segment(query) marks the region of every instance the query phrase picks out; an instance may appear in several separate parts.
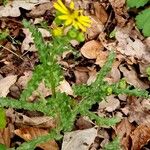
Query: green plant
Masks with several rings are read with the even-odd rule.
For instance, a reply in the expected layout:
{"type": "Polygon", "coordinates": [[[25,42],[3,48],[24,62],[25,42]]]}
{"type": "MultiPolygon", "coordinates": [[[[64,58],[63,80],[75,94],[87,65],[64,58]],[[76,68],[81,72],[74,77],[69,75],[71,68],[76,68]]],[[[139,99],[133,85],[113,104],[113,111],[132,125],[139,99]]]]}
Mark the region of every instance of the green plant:
{"type": "MultiPolygon", "coordinates": [[[[42,36],[37,27],[24,20],[23,23],[25,27],[29,29],[32,34],[35,45],[38,50],[38,52],[40,63],[35,68],[33,72],[32,79],[28,83],[27,87],[22,93],[18,101],[11,98],[0,98],[0,107],[9,107],[17,109],[23,109],[33,111],[38,111],[44,114],[44,115],[53,117],[56,121],[56,128],[50,131],[50,133],[28,142],[24,143],[17,148],[17,150],[33,150],[36,146],[36,145],[50,140],[51,139],[59,140],[63,137],[62,133],[72,130],[77,115],[87,116],[101,126],[112,126],[121,120],[117,118],[108,118],[100,117],[96,114],[90,111],[93,105],[103,100],[109,95],[114,94],[118,95],[120,94],[124,94],[147,98],[150,96],[146,90],[134,89],[130,89],[130,88],[123,79],[117,83],[111,85],[104,81],[105,77],[111,69],[113,62],[115,58],[115,54],[112,50],[105,64],[97,74],[97,80],[90,85],[75,85],[73,86],[75,97],[73,98],[59,91],[56,91],[56,87],[58,86],[60,82],[63,78],[63,75],[61,70],[61,66],[58,64],[57,57],[63,53],[64,51],[72,49],[70,45],[70,34],[63,35],[63,26],[62,31],[60,30],[56,30],[55,34],[53,33],[52,41],[46,43],[42,37],[42,36]],[[37,98],[36,102],[28,102],[28,99],[37,88],[41,81],[44,81],[45,85],[52,91],[52,96],[45,99],[41,96],[42,97],[37,98]],[[81,98],[80,99],[80,102],[76,102],[76,97],[81,98]],[[58,33],[62,32],[58,37],[58,33]]],[[[53,30],[59,28],[57,26],[53,30]]],[[[14,148],[11,149],[14,150],[14,148]]]]}
{"type": "MultiPolygon", "coordinates": [[[[137,15],[135,19],[136,19],[136,24],[139,29],[141,29],[145,37],[146,35],[147,37],[150,36],[150,27],[149,29],[150,22],[150,18],[149,20],[150,16],[150,8],[148,8],[144,10],[137,15]]],[[[138,8],[141,7],[150,2],[150,0],[127,0],[127,4],[130,8],[134,7],[138,8]]]]}

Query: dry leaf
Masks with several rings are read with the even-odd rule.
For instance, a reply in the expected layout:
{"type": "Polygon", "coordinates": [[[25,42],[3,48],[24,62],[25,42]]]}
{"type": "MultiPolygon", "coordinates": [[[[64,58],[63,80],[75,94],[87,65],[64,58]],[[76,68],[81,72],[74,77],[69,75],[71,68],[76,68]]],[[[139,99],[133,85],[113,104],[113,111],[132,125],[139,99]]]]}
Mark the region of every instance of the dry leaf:
{"type": "Polygon", "coordinates": [[[43,14],[47,11],[45,10],[50,10],[54,7],[53,6],[52,2],[49,2],[41,4],[36,7],[35,7],[26,15],[29,17],[35,18],[40,16],[45,15],[43,14]]]}
{"type": "Polygon", "coordinates": [[[116,48],[117,48],[118,51],[122,53],[121,54],[131,57],[138,58],[136,59],[143,61],[141,62],[145,62],[150,63],[150,54],[148,50],[146,49],[146,45],[144,45],[144,43],[139,39],[135,37],[132,37],[133,39],[130,38],[130,32],[132,32],[132,30],[125,28],[117,28],[116,31],[116,36],[115,36],[118,42],[119,42],[116,48]]]}
{"type": "Polygon", "coordinates": [[[30,0],[30,3],[29,1],[21,0],[12,0],[14,1],[9,1],[6,6],[0,6],[0,17],[9,17],[7,16],[15,17],[19,17],[21,15],[20,12],[19,8],[23,8],[27,10],[30,10],[34,8],[34,6],[42,3],[49,2],[49,0],[30,0]]]}
{"type": "Polygon", "coordinates": [[[10,75],[0,80],[0,97],[6,97],[9,92],[9,88],[15,83],[17,79],[17,75],[10,75]]]}
{"type": "Polygon", "coordinates": [[[99,55],[101,50],[103,50],[103,47],[101,43],[97,41],[93,40],[91,41],[90,41],[84,44],[82,48],[81,49],[81,54],[85,57],[89,59],[96,59],[98,55],[99,55]]]}
{"type": "Polygon", "coordinates": [[[104,24],[107,22],[108,16],[107,12],[106,11],[102,5],[98,2],[94,2],[95,14],[98,19],[104,24]]]}
{"type": "MultiPolygon", "coordinates": [[[[22,52],[26,51],[24,50],[31,51],[37,51],[37,49],[36,49],[34,44],[32,35],[30,31],[28,30],[30,29],[25,29],[27,28],[23,29],[22,29],[26,37],[22,43],[21,48],[22,52]]],[[[51,35],[50,32],[45,29],[40,28],[38,29],[41,33],[43,38],[48,37],[52,36],[51,35]]]]}
{"type": "MultiPolygon", "coordinates": [[[[48,131],[46,130],[41,129],[32,127],[29,127],[25,128],[21,128],[14,131],[14,133],[25,140],[25,141],[29,141],[43,135],[47,135],[48,133],[48,131]]],[[[53,140],[51,140],[42,144],[39,144],[38,147],[42,148],[44,150],[57,150],[59,149],[57,143],[53,140]]]]}
{"type": "Polygon", "coordinates": [[[99,110],[106,110],[108,112],[112,112],[117,109],[120,105],[120,101],[116,98],[115,97],[114,95],[109,95],[111,96],[107,96],[105,101],[104,99],[103,101],[99,103],[99,110]]]}
{"type": "Polygon", "coordinates": [[[7,148],[11,147],[10,146],[11,139],[13,136],[13,131],[14,129],[12,124],[8,124],[8,125],[9,126],[4,129],[0,129],[0,143],[6,145],[7,148]]]}
{"type": "Polygon", "coordinates": [[[95,38],[97,36],[103,31],[104,26],[100,20],[95,16],[90,16],[91,22],[92,20],[91,27],[88,28],[86,34],[87,38],[91,40],[95,38]]]}
{"type": "Polygon", "coordinates": [[[131,67],[130,66],[130,70],[125,67],[126,66],[120,65],[119,68],[120,70],[123,74],[127,83],[134,86],[134,87],[138,88],[145,89],[149,88],[149,85],[141,81],[137,76],[137,74],[135,70],[131,67]]]}
{"type": "Polygon", "coordinates": [[[143,124],[139,126],[133,131],[132,135],[131,133],[132,145],[131,150],[139,150],[145,145],[149,142],[147,141],[150,141],[150,128],[149,124],[143,124]]]}
{"type": "Polygon", "coordinates": [[[21,124],[26,125],[27,125],[39,127],[44,128],[53,128],[57,125],[56,124],[55,120],[51,117],[46,116],[30,117],[27,116],[22,114],[23,113],[17,113],[16,111],[15,116],[15,123],[18,124],[23,125],[21,124]]]}
{"type": "Polygon", "coordinates": [[[129,122],[127,118],[124,118],[118,125],[117,124],[115,128],[114,128],[116,135],[120,137],[121,139],[121,144],[124,150],[128,150],[130,145],[130,140],[129,142],[130,138],[130,135],[133,129],[133,127],[130,122],[129,122]]]}
{"type": "Polygon", "coordinates": [[[128,101],[129,103],[129,121],[131,122],[135,122],[139,125],[142,124],[146,124],[150,123],[150,114],[149,110],[141,105],[140,101],[141,100],[136,98],[136,97],[129,97],[128,101]]]}
{"type": "Polygon", "coordinates": [[[66,94],[74,96],[73,95],[73,90],[69,83],[65,80],[63,80],[62,82],[61,80],[59,87],[58,85],[58,89],[62,92],[65,92],[66,94]]]}
{"type": "Polygon", "coordinates": [[[88,150],[90,146],[94,141],[94,140],[97,135],[97,130],[94,128],[89,128],[91,129],[81,130],[65,133],[62,145],[62,150],[88,150]]]}

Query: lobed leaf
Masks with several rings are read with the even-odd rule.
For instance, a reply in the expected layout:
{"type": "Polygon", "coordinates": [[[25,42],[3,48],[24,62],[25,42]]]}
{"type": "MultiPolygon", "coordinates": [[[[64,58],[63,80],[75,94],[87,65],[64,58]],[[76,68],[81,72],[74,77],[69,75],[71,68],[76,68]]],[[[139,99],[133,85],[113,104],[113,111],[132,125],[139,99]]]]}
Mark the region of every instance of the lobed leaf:
{"type": "Polygon", "coordinates": [[[128,7],[134,7],[138,8],[145,5],[145,4],[149,2],[149,0],[127,0],[127,3],[128,7]]]}

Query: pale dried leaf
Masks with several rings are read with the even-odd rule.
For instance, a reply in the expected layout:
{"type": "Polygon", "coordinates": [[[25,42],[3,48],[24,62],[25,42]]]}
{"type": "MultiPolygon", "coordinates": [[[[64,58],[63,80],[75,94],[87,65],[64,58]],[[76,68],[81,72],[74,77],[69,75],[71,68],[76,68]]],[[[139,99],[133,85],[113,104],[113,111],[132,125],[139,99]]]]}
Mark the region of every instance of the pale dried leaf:
{"type": "Polygon", "coordinates": [[[118,43],[117,47],[116,47],[118,51],[122,53],[124,55],[131,57],[137,58],[138,60],[142,60],[142,62],[146,62],[150,63],[150,54],[148,50],[146,49],[146,45],[144,45],[144,44],[140,39],[136,38],[133,39],[133,41],[130,37],[129,31],[125,28],[117,28],[116,34],[116,38],[119,43],[118,43]]]}
{"type": "Polygon", "coordinates": [[[58,89],[62,92],[64,92],[69,95],[73,95],[73,90],[69,83],[65,80],[63,80],[62,82],[61,80],[59,87],[58,85],[58,89]]]}
{"type": "Polygon", "coordinates": [[[106,110],[107,112],[111,112],[117,109],[117,107],[118,109],[120,105],[120,101],[116,98],[115,97],[114,95],[109,95],[111,96],[107,96],[105,101],[104,99],[103,101],[99,103],[99,110],[106,110]]]}
{"type": "Polygon", "coordinates": [[[52,117],[44,116],[33,117],[29,117],[25,115],[21,114],[23,113],[17,113],[16,111],[15,116],[15,123],[18,124],[23,125],[21,124],[26,125],[27,125],[45,128],[54,128],[56,125],[56,123],[52,117]]]}
{"type": "Polygon", "coordinates": [[[9,88],[15,83],[17,79],[17,75],[10,75],[0,80],[0,97],[6,97],[9,92],[9,88]]]}
{"type": "Polygon", "coordinates": [[[132,145],[131,150],[140,150],[142,147],[143,146],[147,144],[148,142],[149,140],[150,142],[150,133],[149,135],[150,131],[150,127],[149,124],[143,124],[139,126],[132,132],[131,137],[132,141],[132,145]]]}
{"type": "MultiPolygon", "coordinates": [[[[24,50],[31,51],[37,51],[37,50],[34,44],[32,35],[30,31],[28,31],[30,30],[25,28],[23,29],[22,29],[26,37],[23,41],[21,47],[22,52],[26,51],[24,50]]],[[[41,33],[43,38],[48,37],[52,36],[51,35],[50,32],[45,29],[40,28],[38,29],[41,33]]]]}
{"type": "Polygon", "coordinates": [[[32,18],[38,17],[44,15],[44,12],[45,14],[46,10],[50,10],[54,7],[53,6],[52,2],[48,2],[46,3],[41,4],[38,6],[33,8],[27,15],[29,17],[34,17],[32,18]]]}
{"type": "Polygon", "coordinates": [[[81,130],[65,133],[62,146],[62,150],[85,150],[89,149],[90,145],[94,142],[94,140],[97,135],[97,130],[94,128],[89,128],[91,129],[81,130]]]}
{"type": "Polygon", "coordinates": [[[49,0],[32,0],[28,1],[22,0],[16,0],[12,1],[9,1],[7,5],[5,6],[0,6],[0,17],[10,17],[8,16],[15,17],[19,17],[21,14],[19,8],[23,8],[27,10],[30,10],[34,8],[35,6],[36,5],[47,2],[49,2],[49,0]]]}
{"type": "MultiPolygon", "coordinates": [[[[41,129],[32,127],[28,127],[24,128],[21,128],[14,131],[15,134],[22,138],[26,141],[29,141],[43,135],[47,135],[48,133],[48,131],[46,130],[41,129]]],[[[57,143],[53,140],[51,140],[42,144],[39,144],[38,147],[42,148],[44,150],[57,150],[59,149],[57,143]]]]}
{"type": "Polygon", "coordinates": [[[128,84],[132,85],[137,88],[145,89],[149,88],[149,85],[141,81],[137,76],[137,75],[136,71],[132,68],[130,68],[130,70],[125,67],[126,66],[120,65],[119,68],[120,70],[123,74],[127,83],[130,83],[128,84]]]}
{"type": "Polygon", "coordinates": [[[90,41],[84,44],[81,49],[81,54],[85,57],[89,59],[96,59],[100,53],[101,51],[102,49],[103,51],[103,47],[101,43],[97,41],[93,40],[91,41],[90,41]]]}

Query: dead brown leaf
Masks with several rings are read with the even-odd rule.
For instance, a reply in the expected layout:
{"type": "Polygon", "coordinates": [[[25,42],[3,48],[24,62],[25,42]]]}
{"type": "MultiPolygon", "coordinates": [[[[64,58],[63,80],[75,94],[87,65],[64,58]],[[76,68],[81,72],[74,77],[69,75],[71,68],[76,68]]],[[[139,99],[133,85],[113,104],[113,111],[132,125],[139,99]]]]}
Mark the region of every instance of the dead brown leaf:
{"type": "MultiPolygon", "coordinates": [[[[31,127],[27,127],[25,128],[21,128],[14,131],[15,134],[22,138],[26,141],[29,141],[38,137],[44,135],[48,134],[48,132],[49,131],[38,128],[31,127]]],[[[54,140],[51,140],[42,144],[39,144],[38,147],[42,148],[44,150],[58,150],[59,148],[57,144],[54,140]]]]}
{"type": "Polygon", "coordinates": [[[143,146],[147,144],[150,139],[150,133],[149,135],[150,131],[150,127],[149,124],[143,124],[141,125],[140,125],[134,130],[130,136],[131,136],[132,141],[132,145],[131,150],[140,150],[143,146]]]}
{"type": "Polygon", "coordinates": [[[21,113],[17,113],[16,111],[15,116],[15,123],[18,125],[28,125],[36,127],[45,128],[50,128],[48,129],[53,128],[56,126],[56,122],[55,121],[52,117],[44,116],[33,117],[29,117],[21,113]]]}
{"type": "Polygon", "coordinates": [[[116,134],[116,135],[120,137],[121,139],[121,144],[123,149],[125,150],[129,150],[130,144],[130,135],[134,128],[128,120],[129,119],[125,118],[117,125],[116,126],[114,129],[116,134]]]}
{"type": "Polygon", "coordinates": [[[108,16],[108,15],[104,7],[98,2],[94,2],[95,14],[98,19],[104,24],[107,22],[108,16]]]}
{"type": "Polygon", "coordinates": [[[136,97],[130,97],[128,98],[129,112],[129,121],[131,122],[135,122],[139,125],[142,124],[146,124],[150,123],[150,114],[149,110],[141,105],[140,101],[141,100],[136,98],[136,97]]]}
{"type": "Polygon", "coordinates": [[[96,59],[100,53],[101,50],[103,50],[103,46],[100,42],[93,40],[91,41],[90,41],[86,43],[82,46],[81,50],[80,50],[82,55],[87,58],[90,59],[96,59]]]}
{"type": "Polygon", "coordinates": [[[90,16],[92,23],[91,22],[91,26],[92,27],[88,28],[86,33],[87,39],[91,40],[95,38],[97,36],[103,31],[104,26],[100,20],[95,16],[90,16]]]}
{"type": "Polygon", "coordinates": [[[11,147],[10,146],[11,139],[13,136],[13,131],[14,129],[12,124],[8,124],[8,127],[4,128],[5,129],[0,129],[0,143],[6,145],[7,148],[11,147]]]}
{"type": "Polygon", "coordinates": [[[137,76],[137,74],[133,67],[128,66],[128,68],[127,70],[127,67],[126,67],[122,65],[120,65],[119,68],[120,70],[123,74],[127,83],[130,83],[128,84],[132,85],[137,88],[145,89],[149,88],[149,85],[141,81],[137,76]]]}

